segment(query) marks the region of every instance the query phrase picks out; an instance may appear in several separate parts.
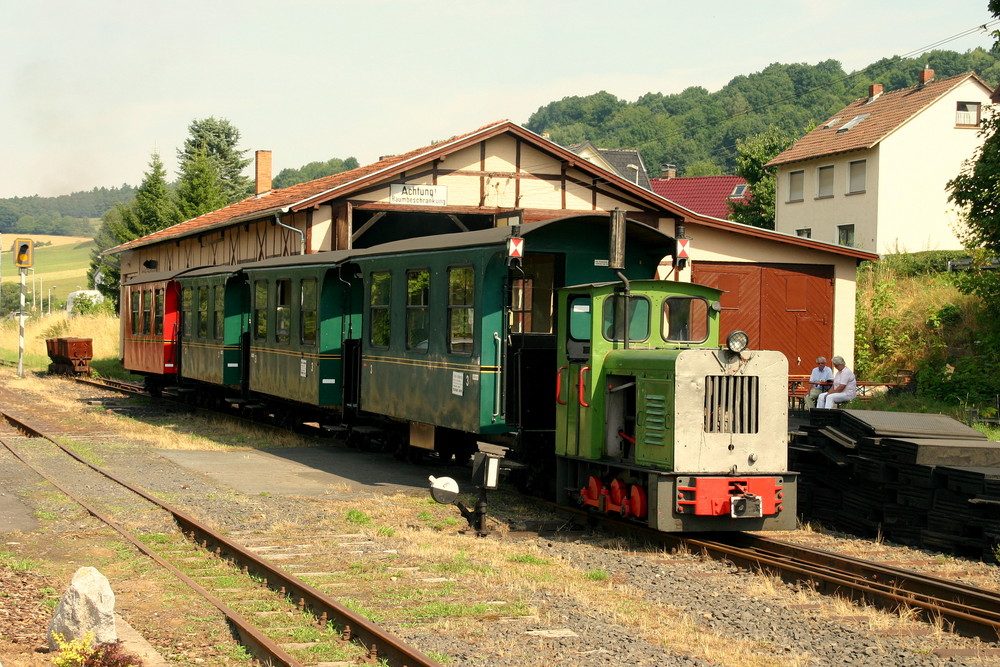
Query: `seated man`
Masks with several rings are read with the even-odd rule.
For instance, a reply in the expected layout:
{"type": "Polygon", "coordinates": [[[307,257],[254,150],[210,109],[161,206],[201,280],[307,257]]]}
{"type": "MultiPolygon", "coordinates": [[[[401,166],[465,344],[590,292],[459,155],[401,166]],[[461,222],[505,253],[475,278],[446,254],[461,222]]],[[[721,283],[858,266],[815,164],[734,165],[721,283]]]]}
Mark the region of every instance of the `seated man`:
{"type": "Polygon", "coordinates": [[[806,409],[812,409],[816,407],[817,399],[824,389],[829,388],[834,375],[832,369],[826,365],[827,359],[821,356],[816,359],[816,367],[812,370],[809,381],[809,389],[804,398],[804,405],[806,409]]]}
{"type": "Polygon", "coordinates": [[[856,377],[852,371],[847,367],[843,358],[839,356],[833,356],[832,362],[836,370],[831,390],[821,393],[816,406],[821,409],[832,409],[837,404],[847,402],[855,398],[857,391],[856,377]]]}

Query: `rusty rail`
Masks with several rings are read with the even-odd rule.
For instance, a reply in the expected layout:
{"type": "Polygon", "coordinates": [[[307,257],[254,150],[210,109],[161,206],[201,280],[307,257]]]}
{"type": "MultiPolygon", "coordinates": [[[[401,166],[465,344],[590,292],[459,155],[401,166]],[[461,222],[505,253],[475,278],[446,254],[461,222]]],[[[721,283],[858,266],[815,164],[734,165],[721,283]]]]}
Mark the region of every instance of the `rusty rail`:
{"type": "MultiPolygon", "coordinates": [[[[311,610],[322,622],[331,621],[343,629],[343,639],[357,642],[367,649],[369,662],[381,661],[393,667],[440,667],[438,663],[379,626],[358,615],[296,577],[272,565],[176,508],[87,461],[21,418],[0,411],[1,416],[28,435],[45,439],[82,464],[147,500],[170,514],[185,535],[265,580],[271,588],[298,601],[299,607],[311,610]]],[[[12,445],[0,439],[1,443],[19,460],[103,522],[110,526],[138,548],[187,584],[222,612],[237,629],[241,642],[265,664],[300,667],[300,663],[273,642],[242,616],[204,588],[158,556],[126,529],[32,465],[20,455],[12,445]]]]}

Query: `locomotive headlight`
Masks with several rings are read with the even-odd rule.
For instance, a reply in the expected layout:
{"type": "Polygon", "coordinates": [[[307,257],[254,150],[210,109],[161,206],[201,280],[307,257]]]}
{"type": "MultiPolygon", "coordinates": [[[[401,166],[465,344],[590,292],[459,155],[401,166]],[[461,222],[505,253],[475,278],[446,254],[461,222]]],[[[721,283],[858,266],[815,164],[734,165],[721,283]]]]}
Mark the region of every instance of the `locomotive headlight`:
{"type": "Polygon", "coordinates": [[[735,330],[728,335],[726,341],[726,346],[728,350],[736,354],[739,354],[749,346],[749,337],[747,333],[741,330],[735,330]]]}

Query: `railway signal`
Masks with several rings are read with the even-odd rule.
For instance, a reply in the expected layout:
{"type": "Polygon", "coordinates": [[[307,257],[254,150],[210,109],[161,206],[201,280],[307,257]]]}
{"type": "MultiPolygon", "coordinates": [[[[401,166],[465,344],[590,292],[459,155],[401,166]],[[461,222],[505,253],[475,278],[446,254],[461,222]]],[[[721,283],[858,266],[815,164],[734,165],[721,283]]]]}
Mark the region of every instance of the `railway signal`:
{"type": "Polygon", "coordinates": [[[14,245],[14,253],[15,251],[14,263],[15,267],[24,269],[33,267],[33,241],[30,239],[16,239],[14,245]]]}

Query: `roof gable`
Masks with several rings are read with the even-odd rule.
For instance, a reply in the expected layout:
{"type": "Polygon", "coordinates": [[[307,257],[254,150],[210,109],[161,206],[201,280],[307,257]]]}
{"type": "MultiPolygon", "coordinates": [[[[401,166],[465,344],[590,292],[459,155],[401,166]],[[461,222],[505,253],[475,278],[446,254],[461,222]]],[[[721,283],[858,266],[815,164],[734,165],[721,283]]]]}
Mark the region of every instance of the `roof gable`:
{"type": "Polygon", "coordinates": [[[966,81],[973,80],[982,86],[985,98],[989,97],[991,89],[976,73],[968,73],[878,95],[873,98],[866,97],[858,99],[840,110],[765,165],[774,166],[852,151],[872,148],[904,124],[966,81]]]}

